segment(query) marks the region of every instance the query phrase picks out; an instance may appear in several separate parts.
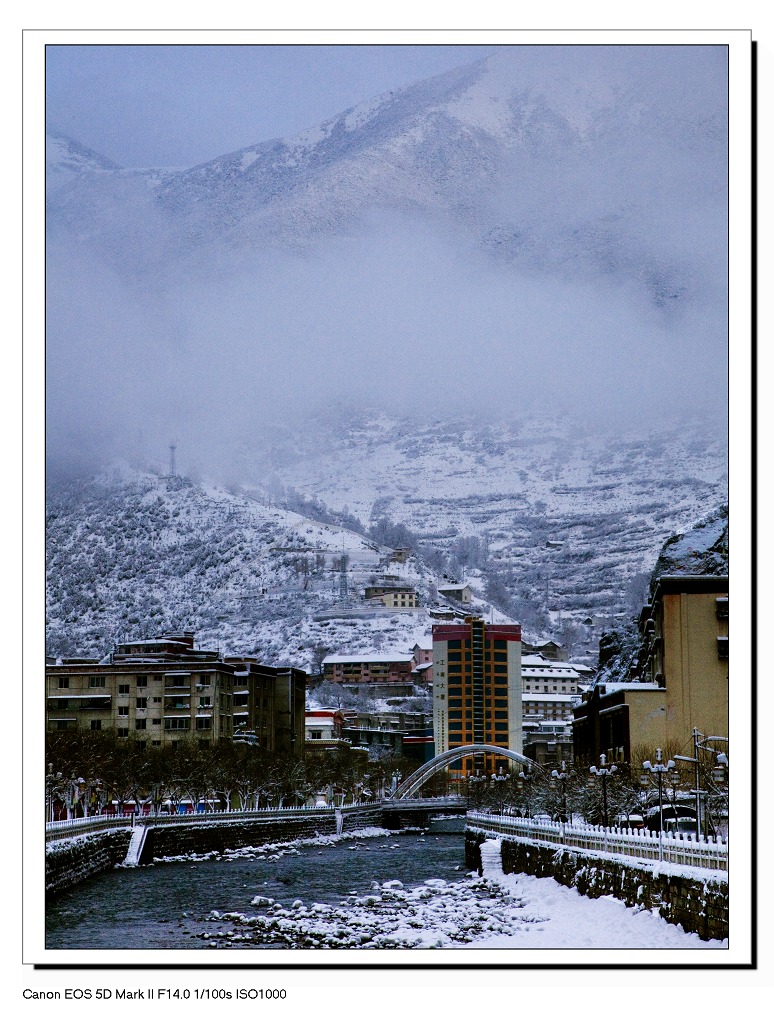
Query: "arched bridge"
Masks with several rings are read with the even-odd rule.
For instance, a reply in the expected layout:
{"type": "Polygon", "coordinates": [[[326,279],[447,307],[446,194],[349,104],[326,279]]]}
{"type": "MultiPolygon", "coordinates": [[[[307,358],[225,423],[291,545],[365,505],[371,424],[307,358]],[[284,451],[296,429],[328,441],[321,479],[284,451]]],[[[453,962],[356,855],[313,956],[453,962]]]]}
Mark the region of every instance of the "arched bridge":
{"type": "Polygon", "coordinates": [[[400,784],[390,798],[395,800],[406,799],[410,797],[437,772],[464,756],[481,753],[490,753],[506,758],[534,769],[539,769],[539,765],[524,755],[503,747],[482,743],[475,743],[453,748],[438,755],[423,765],[400,784]]]}

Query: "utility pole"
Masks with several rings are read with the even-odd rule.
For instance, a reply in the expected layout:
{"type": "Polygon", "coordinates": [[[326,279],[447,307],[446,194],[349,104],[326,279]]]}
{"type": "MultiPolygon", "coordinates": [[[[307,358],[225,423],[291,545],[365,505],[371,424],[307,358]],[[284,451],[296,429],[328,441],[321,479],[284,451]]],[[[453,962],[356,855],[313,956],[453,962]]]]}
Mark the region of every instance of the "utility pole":
{"type": "Polygon", "coordinates": [[[175,462],[176,442],[171,442],[169,446],[170,454],[170,470],[169,474],[171,478],[176,476],[176,460],[175,462]]]}

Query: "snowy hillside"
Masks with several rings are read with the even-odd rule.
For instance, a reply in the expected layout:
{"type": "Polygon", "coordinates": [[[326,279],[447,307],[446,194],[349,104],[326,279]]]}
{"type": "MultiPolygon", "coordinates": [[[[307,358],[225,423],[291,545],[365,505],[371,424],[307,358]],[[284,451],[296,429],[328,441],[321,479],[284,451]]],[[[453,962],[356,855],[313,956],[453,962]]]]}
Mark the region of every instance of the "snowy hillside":
{"type": "Polygon", "coordinates": [[[559,638],[571,656],[594,664],[600,635],[639,610],[660,551],[662,571],[673,571],[683,546],[703,546],[694,533],[681,542],[675,538],[727,499],[724,453],[695,430],[669,436],[588,438],[539,422],[484,427],[458,422],[414,424],[379,417],[319,426],[311,435],[280,434],[243,452],[239,492],[134,470],[99,477],[87,485],[56,487],[49,496],[48,535],[49,653],[102,653],[118,638],[176,628],[194,628],[201,642],[231,652],[258,652],[266,660],[310,664],[315,646],[337,653],[407,650],[432,627],[425,607],[438,605],[437,587],[450,580],[470,582],[479,614],[522,623],[528,639],[559,638]],[[417,587],[423,608],[416,612],[362,616],[362,589],[387,573],[417,587]],[[386,556],[403,545],[415,552],[406,563],[385,563],[386,556]]]}
{"type": "Polygon", "coordinates": [[[46,183],[47,191],[52,192],[62,185],[81,176],[120,170],[119,165],[82,145],[68,136],[49,127],[46,134],[46,183]]]}
{"type": "Polygon", "coordinates": [[[416,557],[392,566],[386,561],[392,552],[347,529],[322,523],[256,499],[181,478],[124,470],[57,491],[49,497],[47,523],[47,652],[53,656],[103,656],[115,642],[174,629],[193,629],[200,647],[220,649],[224,654],[256,654],[267,662],[313,668],[314,649],[323,645],[333,652],[407,652],[431,631],[427,603],[434,605],[436,575],[416,557]],[[416,587],[424,607],[409,613],[363,607],[363,587],[382,578],[387,572],[416,587]]]}
{"type": "Polygon", "coordinates": [[[313,451],[303,451],[303,437],[277,436],[276,443],[244,455],[241,472],[245,481],[261,476],[274,481],[276,495],[287,487],[338,510],[345,509],[370,529],[384,518],[409,530],[426,553],[430,548],[444,558],[433,563],[454,577],[470,579],[479,595],[511,613],[532,634],[563,634],[578,655],[595,649],[600,630],[640,605],[661,546],[670,535],[685,530],[727,499],[726,448],[708,437],[701,424],[685,423],[679,432],[592,434],[576,423],[559,423],[547,417],[500,425],[450,420],[426,422],[364,416],[315,425],[313,451]]]}

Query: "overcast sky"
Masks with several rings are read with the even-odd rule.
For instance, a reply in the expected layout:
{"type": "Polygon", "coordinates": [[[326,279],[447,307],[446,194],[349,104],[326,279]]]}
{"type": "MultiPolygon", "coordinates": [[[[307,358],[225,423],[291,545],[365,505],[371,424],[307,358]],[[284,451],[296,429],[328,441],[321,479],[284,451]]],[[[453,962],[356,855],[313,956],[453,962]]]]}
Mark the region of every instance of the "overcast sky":
{"type": "Polygon", "coordinates": [[[495,51],[492,46],[287,46],[133,45],[117,46],[49,45],[46,50],[46,98],[48,123],[124,167],[188,167],[261,141],[301,131],[376,95],[471,62],[495,51]]]}

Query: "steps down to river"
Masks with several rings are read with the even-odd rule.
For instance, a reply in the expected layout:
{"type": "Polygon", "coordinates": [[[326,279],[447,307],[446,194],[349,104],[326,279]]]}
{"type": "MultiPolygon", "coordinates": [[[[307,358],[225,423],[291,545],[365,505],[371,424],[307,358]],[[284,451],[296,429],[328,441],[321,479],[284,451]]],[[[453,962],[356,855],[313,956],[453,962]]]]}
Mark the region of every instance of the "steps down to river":
{"type": "Polygon", "coordinates": [[[128,851],[122,866],[125,867],[136,867],[139,865],[141,856],[147,833],[147,829],[144,824],[140,824],[133,827],[128,851]]]}

